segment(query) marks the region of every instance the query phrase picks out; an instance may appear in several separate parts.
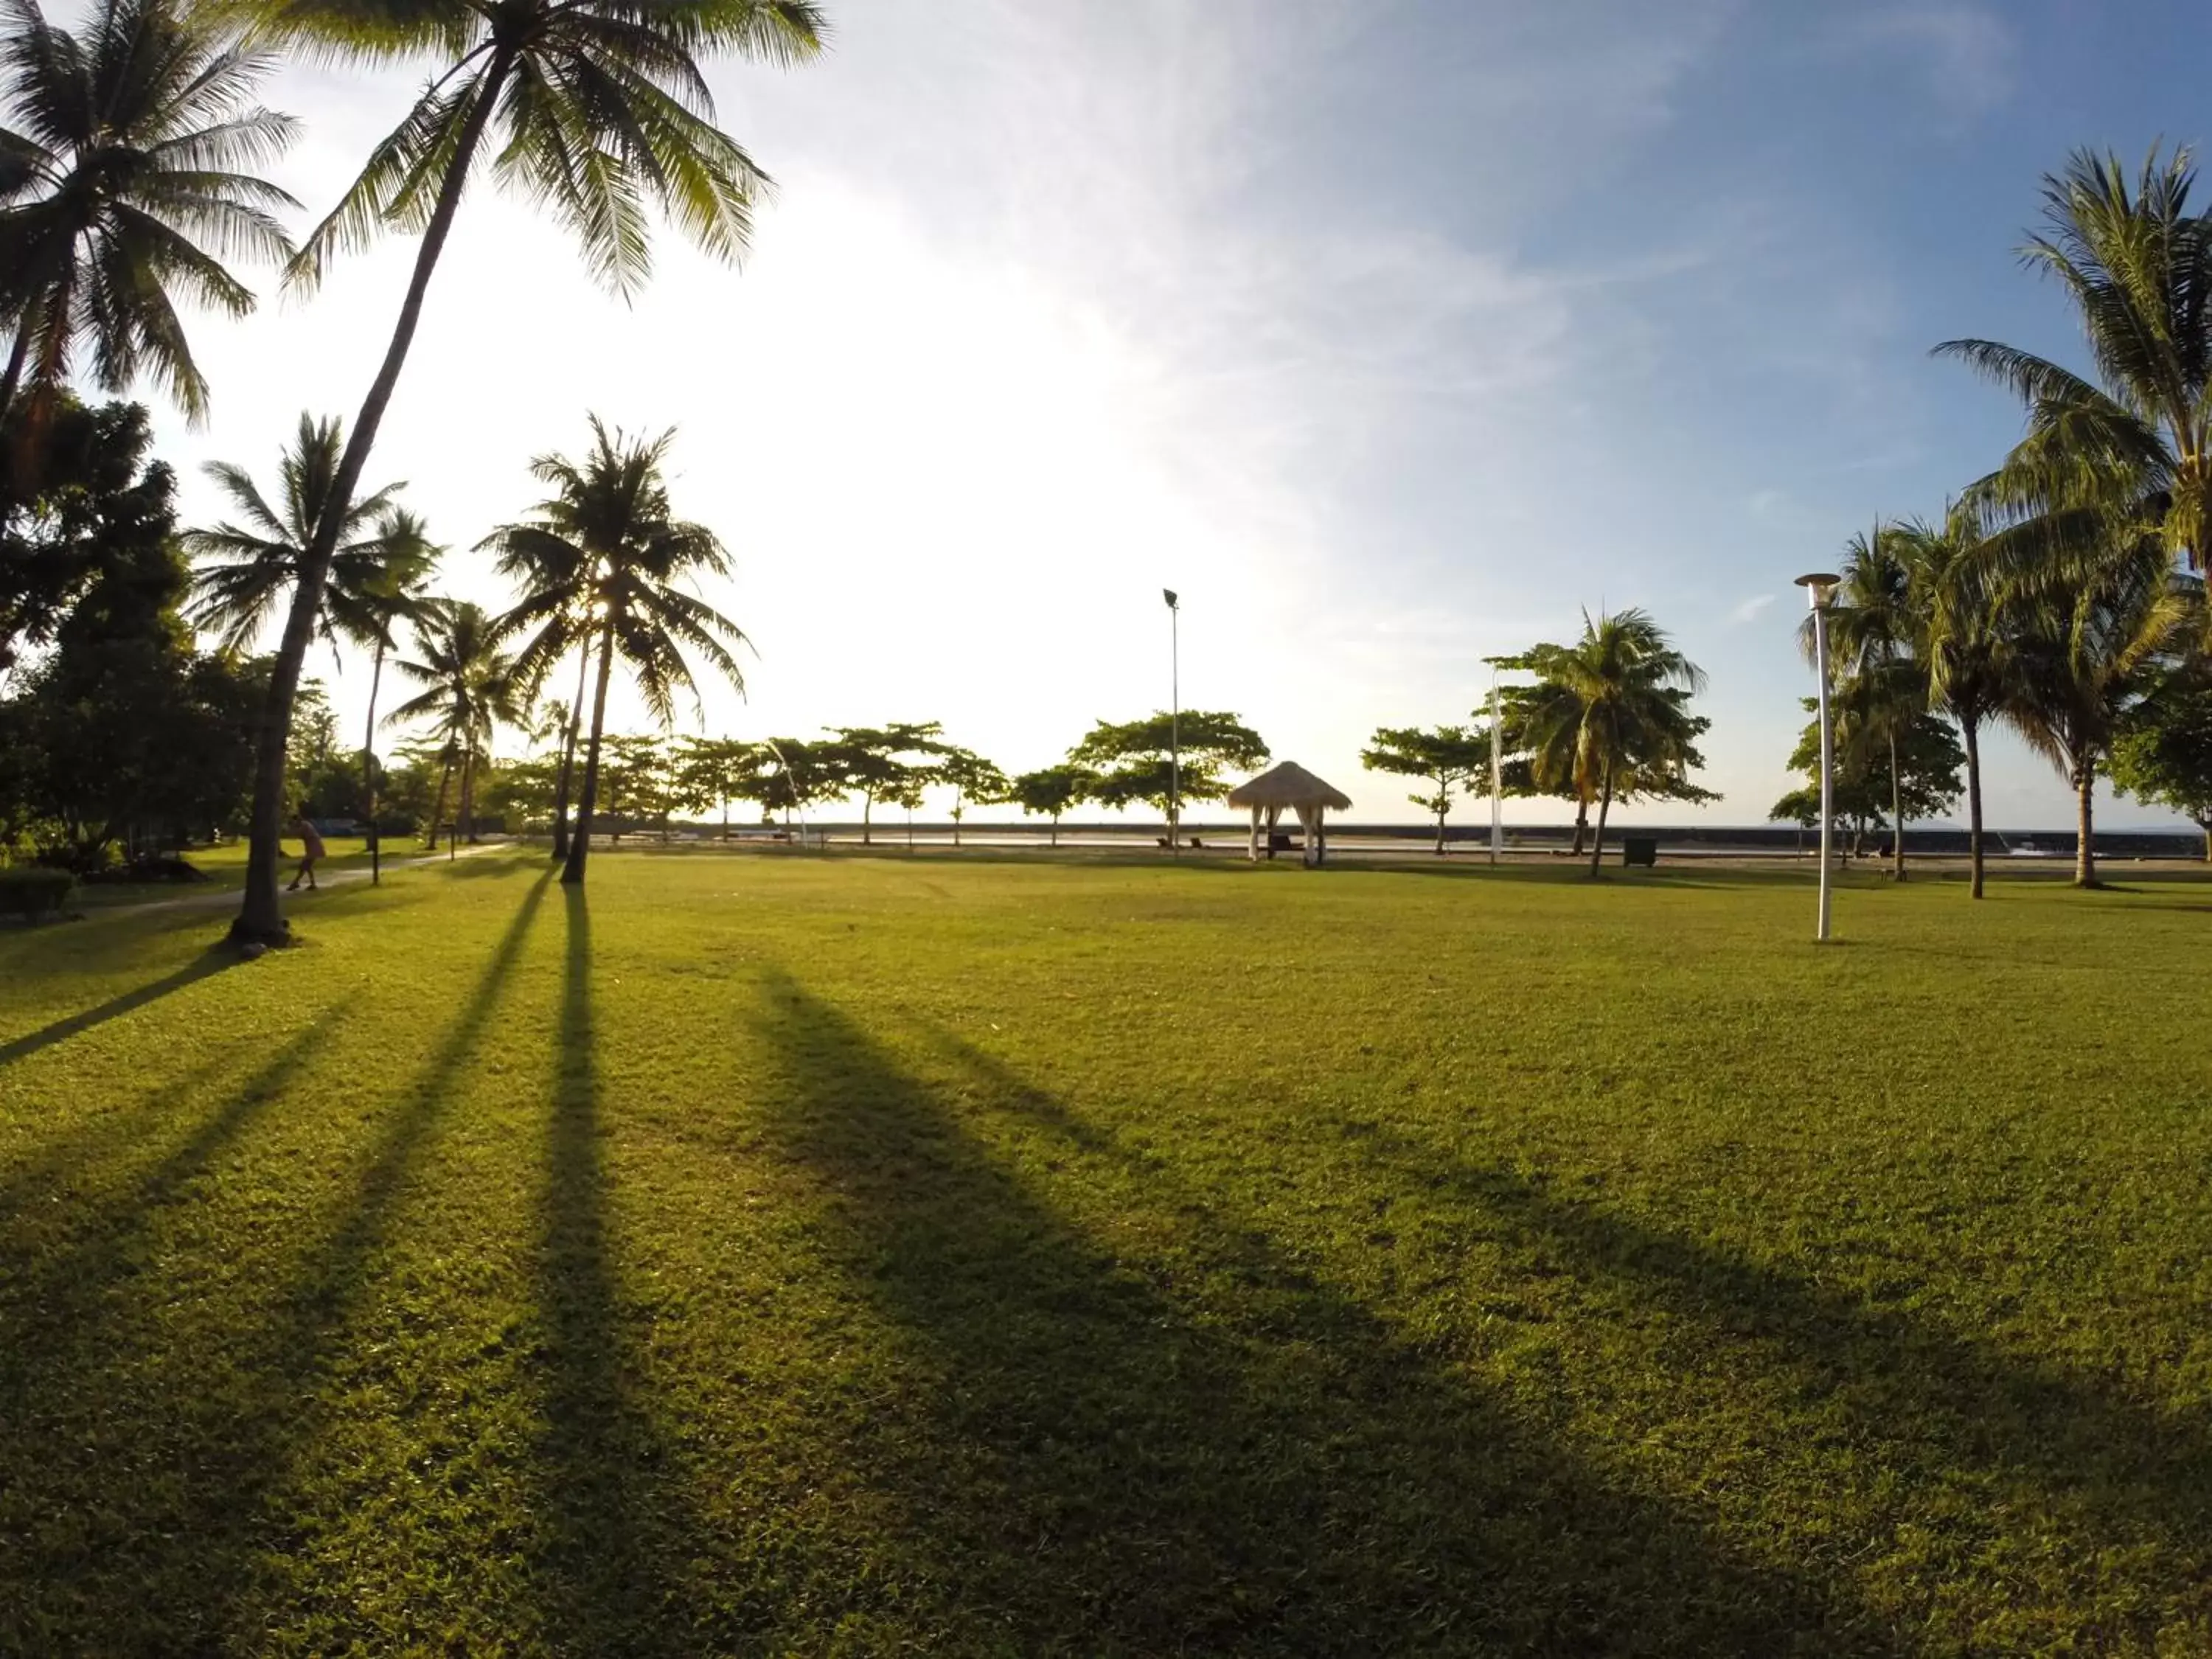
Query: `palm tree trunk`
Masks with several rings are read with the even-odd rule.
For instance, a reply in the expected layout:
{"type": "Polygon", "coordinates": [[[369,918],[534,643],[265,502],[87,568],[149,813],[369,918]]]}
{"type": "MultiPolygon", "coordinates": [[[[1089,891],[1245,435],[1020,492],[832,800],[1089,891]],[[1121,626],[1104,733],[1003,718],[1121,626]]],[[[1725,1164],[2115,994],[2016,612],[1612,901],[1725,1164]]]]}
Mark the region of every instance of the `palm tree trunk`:
{"type": "Polygon", "coordinates": [[[430,850],[434,851],[445,808],[453,769],[453,762],[450,753],[443,760],[440,783],[429,823],[427,846],[430,850]]]}
{"type": "Polygon", "coordinates": [[[2078,769],[2076,786],[2077,793],[2077,858],[2074,884],[2078,888],[2092,888],[2097,885],[2094,844],[2093,802],[2095,774],[2094,763],[2084,763],[2078,769]]]}
{"type": "Polygon", "coordinates": [[[471,846],[477,843],[473,810],[473,782],[476,752],[472,741],[464,751],[459,815],[459,832],[471,846]]]}
{"type": "Polygon", "coordinates": [[[611,676],[613,639],[617,618],[611,613],[603,629],[591,727],[575,826],[561,879],[564,884],[582,884],[586,877],[586,864],[598,791],[600,755],[605,707],[611,676]]]}
{"type": "Polygon", "coordinates": [[[1903,839],[1905,825],[1901,804],[1901,779],[1899,770],[1896,737],[1893,724],[1888,736],[1889,760],[1892,782],[1893,832],[1893,872],[1895,881],[1903,882],[1907,878],[1903,839]]]}
{"type": "Polygon", "coordinates": [[[514,60],[510,49],[496,49],[486,66],[477,97],[459,134],[417,255],[412,275],[386,356],[355,421],[325,509],[301,561],[290,611],[273,668],[258,730],[247,869],[240,911],[229,931],[240,942],[280,943],[289,936],[277,886],[287,743],[299,678],[313,634],[336,544],[419,324],[427,289],[451,231],[474,158],[514,60]]]}
{"type": "Polygon", "coordinates": [[[1970,896],[1977,901],[1984,896],[1984,863],[1982,795],[1978,755],[1978,721],[1970,720],[1960,720],[1968,770],[1970,896]]]}
{"type": "Polygon", "coordinates": [[[570,798],[573,764],[579,736],[588,670],[592,659],[592,642],[587,635],[580,652],[577,688],[565,726],[562,762],[559,770],[554,812],[552,859],[564,861],[568,852],[569,838],[568,817],[570,798]]]}
{"type": "Polygon", "coordinates": [[[1604,830],[1611,798],[1611,766],[1609,763],[1605,769],[1600,799],[1599,812],[1591,848],[1589,875],[1596,879],[1601,872],[1604,830]]]}
{"type": "Polygon", "coordinates": [[[1588,825],[1588,802],[1578,798],[1577,815],[1574,823],[1574,836],[1570,856],[1580,856],[1583,850],[1588,825]]]}
{"type": "Polygon", "coordinates": [[[380,884],[380,842],[377,821],[378,808],[374,747],[376,703],[380,681],[380,672],[386,650],[385,641],[380,638],[374,655],[362,759],[365,808],[368,819],[368,836],[373,885],[380,884]]]}

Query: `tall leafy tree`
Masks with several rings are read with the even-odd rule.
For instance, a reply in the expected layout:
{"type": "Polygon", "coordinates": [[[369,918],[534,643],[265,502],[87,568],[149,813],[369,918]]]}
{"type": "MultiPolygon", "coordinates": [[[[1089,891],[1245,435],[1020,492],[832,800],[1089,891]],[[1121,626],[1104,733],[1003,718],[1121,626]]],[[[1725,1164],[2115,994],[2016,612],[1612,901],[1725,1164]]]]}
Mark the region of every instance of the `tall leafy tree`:
{"type": "Polygon", "coordinates": [[[687,811],[720,811],[724,841],[731,836],[730,805],[732,801],[757,798],[763,756],[761,745],[732,738],[685,738],[673,760],[673,779],[678,805],[687,811]]]}
{"type": "MultiPolygon", "coordinates": [[[[64,395],[49,412],[40,477],[18,483],[10,469],[0,465],[0,672],[14,665],[23,651],[52,643],[88,593],[151,550],[165,550],[173,534],[174,474],[167,464],[153,459],[148,413],[142,405],[112,403],[92,408],[64,395]]],[[[0,450],[14,453],[13,439],[25,428],[18,416],[0,421],[0,450]]]]}
{"type": "Polygon", "coordinates": [[[935,768],[937,781],[952,787],[955,793],[950,813],[953,824],[953,844],[958,847],[965,812],[969,805],[999,805],[1012,799],[1012,783],[999,765],[968,749],[948,745],[935,768]]]}
{"type": "Polygon", "coordinates": [[[1430,793],[1410,795],[1412,803],[1436,815],[1435,853],[1444,854],[1446,823],[1455,792],[1470,787],[1489,772],[1492,743],[1487,731],[1472,732],[1458,726],[1433,728],[1377,728],[1361,757],[1364,768],[1401,776],[1424,779],[1431,787],[1430,793]]]}
{"type": "Polygon", "coordinates": [[[1686,697],[1704,686],[1704,673],[1679,652],[1647,612],[1634,610],[1585,617],[1583,635],[1571,645],[1539,645],[1525,659],[1540,680],[1528,714],[1532,746],[1540,752],[1569,755],[1576,793],[1598,807],[1590,869],[1594,878],[1601,871],[1604,829],[1609,808],[1625,781],[1646,772],[1686,772],[1698,728],[1686,697]]]}
{"type": "Polygon", "coordinates": [[[2117,532],[2100,564],[2068,590],[2018,590],[2008,599],[2003,626],[2020,665],[2002,716],[2033,748],[2050,760],[2075,792],[2078,837],[2075,885],[2097,885],[2094,840],[2094,786],[2130,709],[2152,687],[2162,650],[2202,614],[2202,583],[2178,571],[2161,538],[2124,530],[2117,532]]]}
{"type": "MultiPolygon", "coordinates": [[[[426,58],[443,66],[289,266],[289,278],[301,287],[319,282],[331,258],[392,228],[420,234],[416,260],[392,335],[355,422],[338,472],[337,499],[352,498],[417,330],[428,286],[471,179],[488,165],[494,180],[550,209],[575,236],[593,273],[619,295],[632,294],[650,271],[649,203],[711,254],[734,260],[748,240],[752,206],[767,180],[740,146],[718,128],[700,57],[720,52],[775,63],[801,60],[820,48],[825,26],[810,0],[227,0],[270,38],[374,62],[426,58]]],[[[328,515],[313,541],[271,680],[270,713],[261,741],[246,890],[234,934],[265,940],[283,935],[276,885],[283,735],[340,526],[328,515]]],[[[580,881],[585,861],[572,844],[567,870],[580,881]]]]}
{"type": "Polygon", "coordinates": [[[475,841],[474,783],[477,768],[489,753],[499,726],[520,724],[526,720],[525,684],[510,655],[499,649],[499,636],[491,616],[474,602],[450,601],[438,605],[416,629],[417,659],[399,660],[395,665],[403,676],[426,689],[392,712],[392,723],[428,720],[432,736],[445,745],[461,770],[459,821],[464,835],[475,841]]]}
{"type": "Polygon", "coordinates": [[[1910,574],[1911,610],[1922,631],[1917,651],[1926,669],[1929,701],[1956,722],[1963,746],[1969,829],[1970,896],[1979,900],[1984,887],[1984,834],[1979,741],[1982,730],[1998,718],[2013,695],[2018,659],[2004,633],[2002,608],[1996,602],[1994,574],[1982,556],[1979,528],[1971,513],[1953,512],[1936,526],[1912,520],[1897,526],[1894,533],[1910,574]]]}
{"type": "MultiPolygon", "coordinates": [[[[1848,680],[1847,699],[1856,710],[1859,740],[1887,746],[1886,774],[1891,786],[1892,873],[1896,880],[1905,880],[1904,778],[1898,751],[1900,733],[1925,716],[1929,700],[1926,672],[1917,652],[1927,636],[1905,550],[1911,543],[1878,525],[1871,533],[1851,538],[1826,619],[1832,669],[1848,680]]],[[[1817,659],[1814,622],[1809,615],[1800,626],[1800,642],[1808,661],[1817,659]]]]}
{"type": "Polygon", "coordinates": [[[2110,776],[2116,792],[2183,815],[2204,833],[2206,860],[2212,861],[2212,667],[2197,659],[2177,665],[2163,673],[2124,720],[2109,757],[2110,776]]]}
{"type": "Polygon", "coordinates": [[[518,669],[535,684],[541,684],[561,659],[573,651],[577,658],[575,695],[568,700],[553,805],[552,857],[564,862],[568,855],[574,765],[586,694],[596,624],[592,611],[601,558],[626,526],[631,505],[625,478],[616,470],[578,475],[562,457],[548,454],[532,461],[532,476],[556,487],[556,494],[536,505],[530,520],[499,526],[478,547],[495,552],[497,570],[519,589],[520,598],[498,620],[501,634],[523,638],[517,653],[518,669]]]}
{"type": "Polygon", "coordinates": [[[0,21],[0,100],[16,178],[0,213],[0,315],[11,336],[0,379],[0,412],[27,390],[35,410],[74,375],[118,392],[143,374],[158,382],[195,422],[205,416],[210,394],[175,307],[179,299],[239,317],[252,310],[255,297],[223,262],[240,256],[288,259],[294,249],[276,215],[299,204],[255,171],[276,159],[297,132],[295,121],[254,103],[253,89],[275,61],[269,53],[224,39],[200,9],[164,0],[98,0],[74,33],[46,21],[35,0],[11,0],[0,21]]]}
{"type": "Polygon", "coordinates": [[[937,780],[936,769],[941,757],[951,752],[942,740],[942,726],[933,722],[896,723],[883,727],[834,727],[826,753],[834,762],[845,792],[860,796],[863,803],[863,846],[872,843],[872,806],[879,800],[898,805],[937,780]]]}
{"type": "Polygon", "coordinates": [[[1114,808],[1142,802],[1168,812],[1170,842],[1179,836],[1179,802],[1218,798],[1228,791],[1227,770],[1251,770],[1265,764],[1270,753],[1263,739],[1232,712],[1184,710],[1175,719],[1165,710],[1136,721],[1119,723],[1100,720],[1069,753],[1070,762],[1098,773],[1091,797],[1114,808]],[[1180,739],[1179,769],[1175,763],[1173,745],[1180,739]]]}
{"type": "Polygon", "coordinates": [[[1986,551],[2017,578],[2066,582],[2100,559],[2113,525],[2150,532],[2167,550],[2202,571],[2212,534],[2212,225],[2190,205],[2195,169],[2186,148],[2162,158],[2154,148],[2134,173],[2115,155],[2081,150],[2043,182],[2043,228],[2020,249],[2023,264],[2055,279],[2075,308],[2093,367],[2087,376],[2022,349],[1981,338],[1953,339],[1935,348],[2016,393],[2027,406],[2027,434],[1972,495],[1999,526],[1986,551]]]}
{"type": "Polygon", "coordinates": [[[743,689],[743,674],[729,647],[745,642],[738,626],[684,586],[703,577],[727,577],[732,568],[727,553],[710,529],[672,516],[663,468],[673,431],[649,439],[630,439],[592,417],[592,450],[581,464],[549,457],[541,475],[554,483],[556,501],[608,513],[605,546],[593,562],[589,605],[597,623],[595,690],[577,818],[561,880],[572,884],[585,881],[609,686],[617,656],[628,665],[647,709],[665,729],[672,723],[676,695],[687,690],[697,702],[698,687],[686,653],[697,655],[735,688],[743,689]]]}
{"type": "MultiPolygon", "coordinates": [[[[269,501],[246,469],[230,462],[210,462],[204,470],[231,504],[236,519],[184,532],[183,544],[194,559],[192,620],[232,651],[251,650],[295,583],[316,526],[331,506],[343,441],[339,422],[301,413],[293,443],[280,456],[278,499],[269,501]]],[[[421,517],[398,507],[395,483],[362,497],[344,511],[341,540],[333,556],[316,632],[334,647],[342,640],[371,653],[371,681],[362,758],[364,810],[368,818],[373,881],[380,881],[380,839],[375,828],[374,735],[382,672],[401,622],[421,623],[429,617],[428,581],[442,550],[431,542],[421,517]]]]}
{"type": "Polygon", "coordinates": [[[1072,806],[1095,797],[1099,775],[1091,769],[1070,763],[1018,775],[1011,781],[1012,798],[1026,815],[1046,815],[1050,820],[1050,844],[1055,847],[1061,817],[1072,806]]]}

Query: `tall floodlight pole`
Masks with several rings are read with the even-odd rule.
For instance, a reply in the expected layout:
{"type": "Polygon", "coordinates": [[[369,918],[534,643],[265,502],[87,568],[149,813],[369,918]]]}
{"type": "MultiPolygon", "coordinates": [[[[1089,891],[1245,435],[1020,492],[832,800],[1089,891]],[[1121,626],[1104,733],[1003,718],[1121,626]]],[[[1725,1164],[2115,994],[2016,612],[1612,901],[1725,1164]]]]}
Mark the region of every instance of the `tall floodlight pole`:
{"type": "Polygon", "coordinates": [[[1816,942],[1826,942],[1830,939],[1832,821],[1832,725],[1830,705],[1829,674],[1826,617],[1838,577],[1831,573],[1812,573],[1796,579],[1796,584],[1807,589],[1814,623],[1820,744],[1820,799],[1819,901],[1816,942]]]}
{"type": "Polygon", "coordinates": [[[1179,809],[1179,598],[1174,590],[1163,588],[1164,597],[1170,615],[1171,651],[1171,762],[1169,823],[1171,856],[1180,857],[1179,809]]]}

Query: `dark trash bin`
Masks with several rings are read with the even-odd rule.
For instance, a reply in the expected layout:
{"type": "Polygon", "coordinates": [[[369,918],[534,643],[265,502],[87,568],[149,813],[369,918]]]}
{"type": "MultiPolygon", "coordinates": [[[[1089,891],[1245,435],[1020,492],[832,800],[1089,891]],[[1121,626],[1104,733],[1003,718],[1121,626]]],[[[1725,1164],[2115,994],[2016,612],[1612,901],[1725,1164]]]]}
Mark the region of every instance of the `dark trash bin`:
{"type": "Polygon", "coordinates": [[[1656,836],[1629,836],[1623,838],[1621,860],[1623,866],[1656,867],[1658,844],[1656,836]]]}

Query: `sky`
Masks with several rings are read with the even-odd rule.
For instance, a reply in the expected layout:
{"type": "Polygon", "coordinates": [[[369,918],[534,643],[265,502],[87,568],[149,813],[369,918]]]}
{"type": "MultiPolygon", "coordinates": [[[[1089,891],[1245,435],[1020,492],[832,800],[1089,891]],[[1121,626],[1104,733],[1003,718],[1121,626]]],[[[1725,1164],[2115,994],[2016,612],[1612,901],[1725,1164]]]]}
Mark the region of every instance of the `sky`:
{"type": "MultiPolygon", "coordinates": [[[[2020,434],[2018,406],[1928,349],[1977,335],[2082,361],[2062,297],[2016,263],[2041,177],[2082,144],[2122,151],[2206,137],[2212,17],[2185,3],[1568,0],[831,0],[832,49],[805,68],[711,67],[722,123],[777,181],[741,270],[711,262],[664,230],[652,283],[627,304],[595,286],[556,227],[483,186],[465,204],[367,477],[404,490],[446,544],[445,590],[495,605],[505,594],[473,543],[532,503],[532,456],[584,448],[587,411],[635,432],[674,428],[673,504],[723,537],[738,574],[708,592],[751,637],[744,696],[714,686],[683,727],[746,738],[922,719],[1016,771],[1053,763],[1099,718],[1132,719],[1168,702],[1171,662],[1164,586],[1179,592],[1182,704],[1239,712],[1270,744],[1352,794],[1359,821],[1413,820],[1408,782],[1362,771],[1358,753],[1376,726],[1464,722],[1488,694],[1485,657],[1573,635],[1585,610],[1646,607],[1706,672],[1708,821],[1757,823],[1779,793],[1813,677],[1796,651],[1800,572],[1829,568],[1876,515],[1936,514],[2020,434]]],[[[223,512],[199,465],[221,457],[269,479],[302,410],[351,416],[388,337],[414,247],[400,239],[343,262],[311,299],[275,295],[246,323],[194,319],[191,337],[216,395],[207,425],[159,424],[193,524],[223,512]]],[[[287,67],[265,94],[307,125],[275,176],[319,215],[409,105],[421,71],[287,67]]],[[[2047,763],[2004,739],[1988,747],[1987,819],[2000,829],[2070,826],[2069,792],[2047,763]]],[[[366,663],[313,660],[350,726],[364,706],[366,663]]],[[[1559,803],[1509,803],[1509,820],[1558,820],[1559,803]]],[[[2171,822],[2118,802],[2109,825],[2171,822]]],[[[618,696],[612,724],[642,728],[642,709],[618,696]]],[[[1684,809],[1654,805],[1620,817],[1679,822],[1684,809]]]]}

